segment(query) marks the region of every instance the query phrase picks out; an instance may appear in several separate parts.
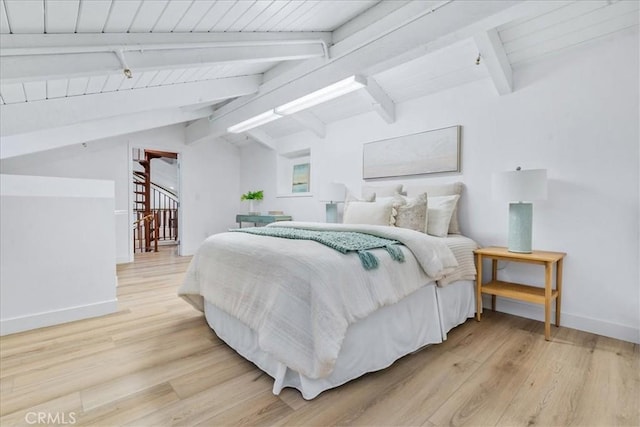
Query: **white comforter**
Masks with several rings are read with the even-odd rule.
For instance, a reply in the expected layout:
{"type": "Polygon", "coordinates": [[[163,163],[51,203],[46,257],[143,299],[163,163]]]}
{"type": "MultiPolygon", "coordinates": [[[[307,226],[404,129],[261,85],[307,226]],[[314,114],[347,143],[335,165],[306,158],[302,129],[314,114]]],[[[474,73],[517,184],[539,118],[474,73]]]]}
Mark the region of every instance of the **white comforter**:
{"type": "Polygon", "coordinates": [[[394,262],[384,248],[372,250],[379,260],[379,267],[374,270],[364,270],[356,253],[343,254],[314,241],[293,240],[234,232],[217,234],[208,238],[194,256],[179,294],[197,308],[203,311],[203,298],[238,319],[258,333],[260,349],[270,353],[288,367],[310,378],[322,378],[331,374],[349,325],[370,314],[381,306],[393,304],[424,285],[454,272],[458,264],[454,255],[442,239],[406,229],[381,226],[280,222],[272,226],[352,231],[363,232],[403,242],[405,263],[394,262]]]}

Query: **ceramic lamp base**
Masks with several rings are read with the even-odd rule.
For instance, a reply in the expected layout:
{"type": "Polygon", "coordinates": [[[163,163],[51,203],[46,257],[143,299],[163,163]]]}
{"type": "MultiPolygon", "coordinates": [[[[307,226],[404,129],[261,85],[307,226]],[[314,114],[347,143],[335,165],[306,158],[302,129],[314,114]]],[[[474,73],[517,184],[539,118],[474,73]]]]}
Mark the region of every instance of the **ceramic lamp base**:
{"type": "Polygon", "coordinates": [[[532,253],[532,203],[511,203],[509,206],[509,222],[508,245],[508,251],[518,253],[532,253]]]}
{"type": "Polygon", "coordinates": [[[338,218],[337,205],[336,203],[327,203],[326,206],[326,222],[329,223],[336,223],[338,222],[338,218]]]}

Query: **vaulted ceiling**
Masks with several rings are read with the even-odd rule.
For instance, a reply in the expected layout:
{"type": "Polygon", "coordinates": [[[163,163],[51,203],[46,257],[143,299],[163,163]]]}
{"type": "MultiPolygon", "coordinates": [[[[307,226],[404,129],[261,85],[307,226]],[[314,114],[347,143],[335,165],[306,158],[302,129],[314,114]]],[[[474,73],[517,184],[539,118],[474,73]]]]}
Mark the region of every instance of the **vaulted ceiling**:
{"type": "Polygon", "coordinates": [[[490,79],[501,96],[513,91],[512,70],[597,38],[638,25],[638,2],[622,0],[443,1],[357,0],[0,0],[0,154],[2,158],[183,122],[187,141],[194,142],[220,137],[236,144],[252,139],[270,146],[276,138],[305,130],[323,136],[325,124],[374,109],[387,122],[395,121],[395,104],[480,79],[490,79]],[[364,89],[236,136],[227,132],[227,127],[356,73],[368,81],[364,89]]]}

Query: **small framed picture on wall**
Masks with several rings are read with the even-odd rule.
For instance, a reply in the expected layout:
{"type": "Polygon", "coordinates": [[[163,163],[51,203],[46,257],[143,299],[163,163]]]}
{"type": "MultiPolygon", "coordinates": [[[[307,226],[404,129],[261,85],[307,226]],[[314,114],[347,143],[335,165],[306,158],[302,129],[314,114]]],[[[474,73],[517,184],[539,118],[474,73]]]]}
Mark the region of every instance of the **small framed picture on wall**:
{"type": "Polygon", "coordinates": [[[297,164],[293,165],[292,189],[292,193],[305,193],[310,191],[310,163],[305,163],[301,164],[297,164]]]}

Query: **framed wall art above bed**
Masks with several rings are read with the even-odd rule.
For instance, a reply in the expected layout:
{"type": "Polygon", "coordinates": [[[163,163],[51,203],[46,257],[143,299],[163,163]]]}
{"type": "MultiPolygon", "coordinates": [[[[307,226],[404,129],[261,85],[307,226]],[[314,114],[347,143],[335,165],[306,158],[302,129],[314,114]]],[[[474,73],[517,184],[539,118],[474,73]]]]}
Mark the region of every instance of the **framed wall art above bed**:
{"type": "Polygon", "coordinates": [[[371,142],[363,145],[363,179],[370,179],[449,172],[460,172],[460,144],[461,126],[457,125],[449,127],[371,142]]]}

